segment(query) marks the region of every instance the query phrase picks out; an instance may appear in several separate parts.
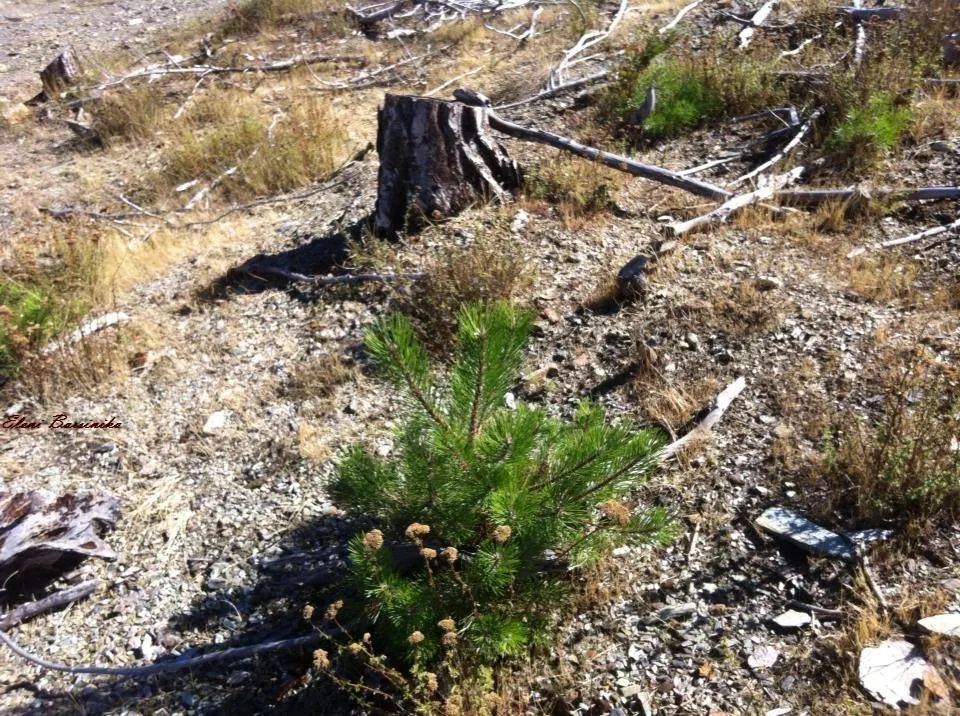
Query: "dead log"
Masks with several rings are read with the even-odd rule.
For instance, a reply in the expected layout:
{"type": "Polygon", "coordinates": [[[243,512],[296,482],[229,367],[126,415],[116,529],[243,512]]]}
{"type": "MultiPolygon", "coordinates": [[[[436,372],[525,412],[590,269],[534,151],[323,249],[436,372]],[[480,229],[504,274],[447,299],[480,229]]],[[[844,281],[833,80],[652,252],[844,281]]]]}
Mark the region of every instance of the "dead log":
{"type": "Polygon", "coordinates": [[[514,137],[543,144],[567,151],[627,173],[679,188],[697,195],[723,201],[733,195],[729,192],[712,184],[687,177],[667,169],[641,163],[623,156],[609,153],[581,144],[570,138],[542,130],[525,127],[505,120],[491,111],[489,115],[489,123],[492,128],[514,137]]]}
{"type": "MultiPolygon", "coordinates": [[[[51,581],[87,557],[115,559],[117,554],[97,535],[98,527],[115,525],[120,502],[108,495],[102,494],[82,498],[69,494],[57,497],[46,491],[38,490],[33,492],[8,494],[0,497],[0,584],[12,591],[51,581]]],[[[16,415],[7,420],[18,422],[21,426],[32,421],[16,415]]]]}
{"type": "Polygon", "coordinates": [[[43,88],[43,95],[48,99],[53,99],[75,82],[81,74],[82,68],[78,57],[72,47],[68,45],[63,49],[59,55],[40,72],[40,76],[43,88]]]}
{"type": "MultiPolygon", "coordinates": [[[[862,189],[855,188],[830,189],[786,190],[776,192],[776,198],[782,203],[805,206],[813,206],[818,204],[836,201],[847,201],[859,194],[862,189]]],[[[912,201],[954,199],[960,199],[960,187],[952,186],[935,186],[915,189],[900,188],[896,189],[878,189],[871,192],[873,196],[889,200],[904,201],[912,201]]]]}
{"type": "Polygon", "coordinates": [[[669,224],[666,228],[667,233],[672,236],[679,236],[701,227],[724,223],[730,216],[745,207],[772,197],[777,190],[795,181],[802,175],[804,167],[797,167],[789,172],[770,178],[766,185],[752,192],[735,196],[729,199],[719,207],[708,213],[683,222],[676,222],[669,224]]]}
{"type": "Polygon", "coordinates": [[[519,187],[521,180],[520,168],[490,134],[486,108],[422,97],[387,94],[378,113],[377,149],[380,159],[374,226],[378,232],[389,233],[420,228],[427,221],[451,216],[470,205],[490,199],[504,200],[508,191],[519,187]]]}

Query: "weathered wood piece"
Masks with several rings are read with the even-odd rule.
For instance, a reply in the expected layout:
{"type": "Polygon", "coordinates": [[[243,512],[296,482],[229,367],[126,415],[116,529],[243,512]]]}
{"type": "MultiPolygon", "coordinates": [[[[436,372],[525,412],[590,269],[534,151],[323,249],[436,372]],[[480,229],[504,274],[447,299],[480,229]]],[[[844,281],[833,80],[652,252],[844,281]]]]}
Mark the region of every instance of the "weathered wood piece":
{"type": "MultiPolygon", "coordinates": [[[[776,192],[776,198],[784,203],[808,206],[834,201],[847,201],[863,191],[859,187],[835,189],[784,190],[776,192]]],[[[870,192],[873,196],[900,201],[910,201],[948,199],[960,198],[960,187],[948,186],[938,186],[913,189],[902,188],[894,189],[877,189],[870,192]]]]}
{"type": "Polygon", "coordinates": [[[955,231],[960,231],[960,219],[958,219],[949,224],[930,228],[903,238],[882,242],[881,247],[888,248],[916,242],[942,234],[955,231]]]}
{"type": "Polygon", "coordinates": [[[750,20],[750,24],[741,31],[739,37],[739,46],[741,49],[747,47],[752,40],[757,28],[761,26],[767,19],[772,12],[774,8],[778,3],[778,0],[767,0],[753,16],[750,20]]]}
{"type": "Polygon", "coordinates": [[[718,423],[732,403],[746,387],[746,380],[742,375],[720,392],[711,404],[709,412],[695,427],[683,436],[662,449],[658,459],[662,461],[677,454],[686,445],[698,439],[709,435],[714,425],[718,423]]]}
{"type": "Polygon", "coordinates": [[[377,149],[380,159],[374,226],[378,232],[389,233],[420,228],[427,221],[451,216],[472,204],[490,199],[505,200],[508,191],[517,188],[521,181],[520,168],[490,134],[486,108],[422,97],[387,94],[378,113],[377,149]]]}
{"type": "Polygon", "coordinates": [[[43,489],[31,492],[12,493],[0,497],[0,583],[12,588],[15,584],[29,584],[32,580],[49,581],[87,556],[115,560],[116,554],[98,535],[98,527],[115,525],[120,502],[105,493],[81,498],[70,494],[57,497],[43,489]]]}
{"type": "Polygon", "coordinates": [[[906,13],[908,9],[901,7],[871,7],[867,8],[855,7],[840,7],[838,10],[851,18],[860,21],[873,18],[890,19],[895,19],[906,13]]]}
{"type": "Polygon", "coordinates": [[[88,580],[56,592],[44,598],[26,603],[14,609],[7,614],[0,618],[0,631],[6,631],[20,623],[38,615],[64,607],[74,602],[85,598],[94,592],[100,584],[99,580],[88,580]]]}
{"type": "Polygon", "coordinates": [[[82,68],[79,58],[72,47],[68,45],[63,49],[59,55],[40,72],[40,76],[43,88],[43,93],[47,99],[55,98],[77,80],[82,72],[82,68]]]}
{"type": "Polygon", "coordinates": [[[781,160],[787,155],[799,144],[818,118],[824,113],[822,107],[813,111],[807,120],[799,129],[794,137],[784,146],[782,150],[754,169],[728,185],[730,189],[762,173],[781,160]]]}
{"type": "Polygon", "coordinates": [[[797,180],[804,171],[804,167],[797,167],[787,173],[770,178],[766,185],[752,192],[735,196],[727,200],[720,206],[708,213],[683,222],[676,222],[669,224],[666,228],[668,235],[676,237],[702,227],[724,223],[730,216],[745,207],[771,198],[777,190],[797,180]]]}

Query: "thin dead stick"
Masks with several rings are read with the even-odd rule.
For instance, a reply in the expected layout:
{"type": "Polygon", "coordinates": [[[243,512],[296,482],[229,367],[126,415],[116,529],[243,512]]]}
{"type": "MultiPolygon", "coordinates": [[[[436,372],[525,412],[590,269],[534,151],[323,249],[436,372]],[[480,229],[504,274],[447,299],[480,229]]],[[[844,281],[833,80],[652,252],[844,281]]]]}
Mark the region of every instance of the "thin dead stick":
{"type": "Polygon", "coordinates": [[[658,34],[665,34],[674,28],[685,16],[699,5],[703,0],[695,0],[682,8],[680,10],[674,18],[666,25],[659,29],[658,34]]]}
{"type": "Polygon", "coordinates": [[[805,611],[815,614],[825,618],[840,619],[843,617],[843,612],[838,609],[831,609],[808,603],[796,600],[789,600],[786,605],[788,607],[805,611]]]}
{"type": "Polygon", "coordinates": [[[708,213],[683,222],[675,222],[670,224],[665,228],[668,235],[676,237],[702,227],[724,223],[733,214],[748,206],[771,198],[777,190],[797,180],[804,171],[804,167],[797,167],[787,173],[771,177],[765,186],[751,192],[731,197],[720,206],[708,213]]]}
{"type": "Polygon", "coordinates": [[[183,114],[191,100],[208,75],[206,74],[202,74],[197,81],[185,99],[178,107],[173,116],[174,120],[178,119],[183,114]]]}
{"type": "Polygon", "coordinates": [[[660,451],[657,461],[663,461],[673,456],[681,449],[691,442],[709,434],[715,424],[720,420],[731,404],[746,387],[745,377],[741,376],[723,390],[713,401],[711,410],[703,420],[692,430],[660,451]]]}
{"type": "Polygon", "coordinates": [[[94,592],[100,586],[100,581],[95,579],[85,581],[71,587],[59,591],[44,598],[21,605],[0,618],[0,631],[6,631],[24,621],[44,613],[58,609],[85,598],[94,592]]]}
{"type": "Polygon", "coordinates": [[[781,52],[780,56],[781,58],[795,56],[799,54],[805,47],[819,39],[822,38],[822,34],[817,34],[800,43],[795,49],[781,52]]]}
{"type": "Polygon", "coordinates": [[[765,171],[784,158],[801,142],[803,138],[812,127],[814,122],[822,115],[824,110],[820,107],[813,111],[807,120],[799,129],[794,137],[781,150],[768,160],[746,174],[726,186],[731,189],[749,180],[765,171]]]}
{"type": "Polygon", "coordinates": [[[876,598],[880,607],[884,611],[889,611],[889,606],[883,594],[873,576],[869,566],[868,558],[865,551],[858,548],[857,553],[859,560],[859,565],[868,586],[876,598]]]}
{"type": "Polygon", "coordinates": [[[885,242],[880,245],[883,248],[888,248],[916,242],[945,233],[955,231],[960,231],[960,218],[953,222],[944,226],[933,227],[906,237],[885,242]]]}
{"type": "Polygon", "coordinates": [[[545,131],[529,128],[507,121],[490,111],[488,114],[490,127],[516,138],[537,142],[565,150],[621,171],[682,189],[697,195],[719,200],[725,200],[731,196],[730,192],[709,183],[682,176],[670,170],[641,163],[623,156],[613,154],[581,144],[572,139],[545,131]]]}
{"type": "Polygon", "coordinates": [[[686,555],[686,562],[689,563],[697,544],[700,532],[700,523],[698,520],[694,525],[694,527],[686,555]]]}
{"type": "Polygon", "coordinates": [[[628,8],[628,0],[621,0],[618,9],[607,28],[603,30],[593,30],[585,32],[573,47],[566,51],[559,63],[551,71],[545,89],[551,90],[565,83],[564,74],[572,60],[584,51],[609,37],[619,24],[628,8]]]}
{"type": "Polygon", "coordinates": [[[552,97],[569,90],[578,89],[589,84],[600,81],[610,76],[610,70],[603,70],[586,77],[564,83],[551,89],[541,91],[535,95],[528,97],[524,99],[500,105],[496,105],[495,109],[507,109],[552,97]]]}
{"type": "MultiPolygon", "coordinates": [[[[862,63],[865,54],[867,41],[866,29],[860,18],[856,18],[856,37],[854,47],[853,64],[854,68],[858,68],[862,63]]],[[[854,9],[860,9],[862,4],[861,0],[852,0],[854,9]]]]}
{"type": "Polygon", "coordinates": [[[455,77],[447,81],[435,88],[423,94],[423,96],[428,97],[437,93],[448,87],[459,80],[477,73],[481,70],[481,67],[476,67],[455,77]]]}
{"type": "Polygon", "coordinates": [[[66,673],[116,676],[123,677],[139,677],[160,673],[186,670],[216,662],[241,659],[267,652],[312,646],[320,642],[325,636],[319,632],[295,638],[265,642],[248,646],[230,648],[194,657],[133,667],[71,666],[45,660],[31,654],[18,645],[4,630],[0,630],[0,639],[14,654],[39,667],[66,673]]]}
{"type": "Polygon", "coordinates": [[[752,40],[757,28],[761,26],[769,16],[774,8],[778,4],[778,0],[768,0],[753,16],[750,20],[750,24],[741,31],[739,37],[740,42],[739,47],[742,49],[747,47],[752,40]]]}
{"type": "Polygon", "coordinates": [[[360,73],[351,78],[338,82],[328,82],[321,80],[317,80],[325,87],[314,87],[315,90],[324,91],[343,89],[356,89],[366,87],[376,82],[379,75],[405,65],[422,60],[434,54],[449,49],[449,45],[432,52],[429,52],[419,56],[413,56],[384,67],[371,71],[360,73]]]}
{"type": "Polygon", "coordinates": [[[717,166],[725,164],[736,160],[742,158],[743,154],[737,154],[727,157],[725,157],[710,161],[695,167],[677,172],[680,176],[689,176],[717,166]]]}
{"type": "Polygon", "coordinates": [[[124,312],[112,312],[87,322],[64,338],[52,342],[41,348],[41,355],[49,355],[68,346],[79,342],[85,338],[105,328],[120,324],[130,320],[130,316],[124,312]]]}

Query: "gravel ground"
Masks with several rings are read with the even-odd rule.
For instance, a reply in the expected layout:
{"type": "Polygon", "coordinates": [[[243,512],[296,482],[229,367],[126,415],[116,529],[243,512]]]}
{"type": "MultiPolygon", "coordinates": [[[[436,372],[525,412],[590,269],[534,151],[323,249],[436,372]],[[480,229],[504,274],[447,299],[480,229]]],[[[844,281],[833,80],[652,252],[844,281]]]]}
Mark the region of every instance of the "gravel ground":
{"type": "MultiPolygon", "coordinates": [[[[771,504],[802,508],[814,487],[775,455],[775,441],[799,427],[796,404],[821,396],[850,410],[869,408],[862,378],[882,331],[892,345],[910,346],[919,334],[946,360],[955,360],[960,343],[955,311],[927,307],[923,302],[869,302],[849,288],[846,238],[816,237],[764,221],[686,237],[666,247],[652,205],[677,203],[677,196],[635,180],[616,196],[617,211],[571,228],[550,207],[527,207],[527,224],[514,235],[537,274],[527,298],[539,313],[527,369],[549,371],[545,385],[517,385],[517,396],[565,415],[584,396],[602,401],[612,414],[664,421],[671,395],[687,394],[703,404],[723,386],[744,375],[748,386],[723,419],[712,442],[697,447],[652,482],[639,497],[675,508],[684,533],[669,549],[619,549],[594,587],[608,596],[566,620],[554,654],[527,670],[528,713],[821,713],[848,697],[867,710],[865,696],[842,690],[843,665],[828,660],[852,619],[822,618],[792,629],[770,624],[794,600],[834,610],[848,601],[853,577],[840,563],[806,556],[761,534],[752,523],[771,504]],[[581,310],[587,295],[638,252],[653,257],[646,299],[608,314],[581,310]],[[743,282],[759,287],[759,320],[736,318],[737,308],[716,299],[743,282]],[[650,359],[664,397],[660,402],[632,366],[642,353],[650,359]]],[[[105,586],[92,598],[17,627],[14,637],[38,656],[71,664],[125,665],[303,633],[299,614],[306,603],[325,605],[324,576],[343,564],[345,539],[359,527],[326,498],[324,486],[338,451],[358,439],[386,449],[397,405],[361,360],[362,328],[391,307],[391,293],[379,288],[326,289],[261,287],[211,298],[202,290],[254,255],[316,256],[338,220],[359,221],[372,209],[377,160],[371,157],[344,173],[344,183],[292,213],[255,213],[236,242],[205,247],[120,301],[143,357],[132,375],[50,404],[17,394],[2,409],[43,419],[61,412],[78,419],[117,419],[124,427],[114,433],[0,432],[0,468],[8,490],[105,491],[121,499],[121,520],[107,539],[120,558],[83,563],[67,580],[99,578],[105,586]],[[321,398],[296,390],[302,368],[331,355],[355,370],[321,398]]],[[[349,711],[342,697],[316,681],[307,688],[310,653],[283,653],[139,683],[42,672],[2,651],[0,655],[0,709],[5,713],[336,713],[349,711]]],[[[940,534],[927,550],[878,561],[875,575],[888,596],[945,592],[947,609],[960,610],[960,532],[940,534]]],[[[473,241],[479,232],[509,232],[518,207],[476,209],[426,232],[397,251],[397,265],[416,269],[436,247],[473,241]]],[[[24,80],[68,30],[49,4],[17,4],[14,12],[43,18],[43,29],[1,81],[24,80]]],[[[958,152],[926,150],[905,164],[890,165],[885,179],[906,184],[943,184],[960,173],[958,152]]],[[[109,38],[135,37],[142,25],[172,10],[146,3],[95,5],[88,16],[109,38]]],[[[899,213],[859,229],[864,247],[936,223],[939,207],[899,213]]],[[[697,133],[644,158],[676,167],[698,164],[711,146],[736,139],[697,133]]],[[[947,243],[918,257],[921,294],[960,273],[956,251],[947,243]]],[[[573,133],[581,121],[564,101],[518,110],[517,119],[573,133]]],[[[510,153],[530,164],[544,159],[544,150],[509,142],[510,153]]],[[[958,679],[956,661],[944,660],[944,676],[958,679]]],[[[199,3],[169,3],[178,13],[199,9],[199,3]]]]}

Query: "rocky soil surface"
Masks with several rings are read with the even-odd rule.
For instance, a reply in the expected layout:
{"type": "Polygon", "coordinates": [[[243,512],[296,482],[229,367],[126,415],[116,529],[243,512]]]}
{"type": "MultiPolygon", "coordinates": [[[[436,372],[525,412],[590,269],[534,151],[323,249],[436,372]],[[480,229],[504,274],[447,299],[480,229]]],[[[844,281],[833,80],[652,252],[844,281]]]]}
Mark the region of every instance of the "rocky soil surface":
{"type": "MultiPolygon", "coordinates": [[[[556,208],[537,204],[479,208],[430,229],[396,250],[395,266],[416,271],[439,246],[468,246],[487,234],[519,243],[535,274],[526,299],[539,314],[526,372],[539,377],[516,385],[516,396],[566,415],[584,397],[602,401],[611,413],[679,427],[723,387],[742,375],[748,384],[706,444],[696,446],[646,487],[641,499],[674,508],[682,534],[669,549],[619,549],[589,587],[605,597],[567,620],[551,659],[519,675],[528,713],[603,714],[820,714],[833,697],[868,710],[866,694],[842,686],[850,681],[847,634],[858,618],[854,573],[841,561],[804,553],[758,530],[754,520],[772,505],[803,509],[818,486],[778,448],[802,429],[803,409],[815,405],[870,411],[863,370],[874,361],[878,345],[908,349],[919,335],[944,361],[955,361],[960,347],[957,312],[930,307],[921,296],[960,271],[954,243],[918,255],[920,297],[912,302],[870,302],[849,288],[847,253],[857,247],[842,233],[817,235],[766,219],[668,242],[651,207],[677,198],[637,179],[615,194],[615,208],[582,225],[566,224],[556,208]],[[611,310],[582,308],[590,295],[638,253],[650,258],[645,299],[611,310]]],[[[386,453],[398,404],[363,361],[362,329],[392,308],[402,287],[237,286],[228,271],[256,255],[286,256],[304,273],[328,268],[315,260],[341,227],[364,219],[373,208],[377,162],[372,155],[343,173],[342,183],[292,210],[258,209],[230,242],[203,247],[118,301],[142,347],[132,375],[50,403],[15,394],[1,409],[46,421],[56,414],[122,422],[115,431],[0,431],[0,468],[5,490],[106,491],[122,501],[121,520],[107,540],[120,556],[115,562],[87,561],[69,579],[99,578],[105,587],[90,599],[16,628],[16,641],[40,657],[69,664],[128,665],[303,633],[301,608],[333,598],[325,583],[344,564],[344,541],[361,526],[330,502],[324,488],[339,450],[359,439],[386,453]],[[333,357],[348,371],[310,394],[304,376],[333,357]]],[[[346,713],[344,698],[309,679],[310,653],[284,653],[139,681],[58,674],[28,665],[0,650],[0,709],[5,713],[346,713]]],[[[18,87],[64,43],[136,42],[142,31],[217,6],[218,2],[0,3],[0,91],[18,87]]],[[[880,590],[892,599],[935,594],[942,611],[960,611],[960,531],[953,529],[921,551],[904,552],[895,535],[881,547],[874,571],[880,590]]],[[[960,136],[944,148],[928,148],[908,165],[889,165],[884,181],[914,185],[954,183],[960,175],[960,136]]],[[[856,232],[863,248],[937,223],[944,209],[934,206],[894,214],[856,232]]],[[[672,167],[694,166],[713,145],[738,139],[700,132],[644,159],[672,167]]],[[[515,111],[515,119],[568,133],[580,122],[569,100],[555,100],[515,111]]],[[[530,165],[545,161],[546,150],[507,141],[511,154],[530,165]]],[[[960,679],[955,650],[938,665],[945,679],[960,679]]],[[[811,449],[812,441],[799,436],[796,450],[811,449]]],[[[737,167],[714,170],[714,181],[737,167]]]]}

